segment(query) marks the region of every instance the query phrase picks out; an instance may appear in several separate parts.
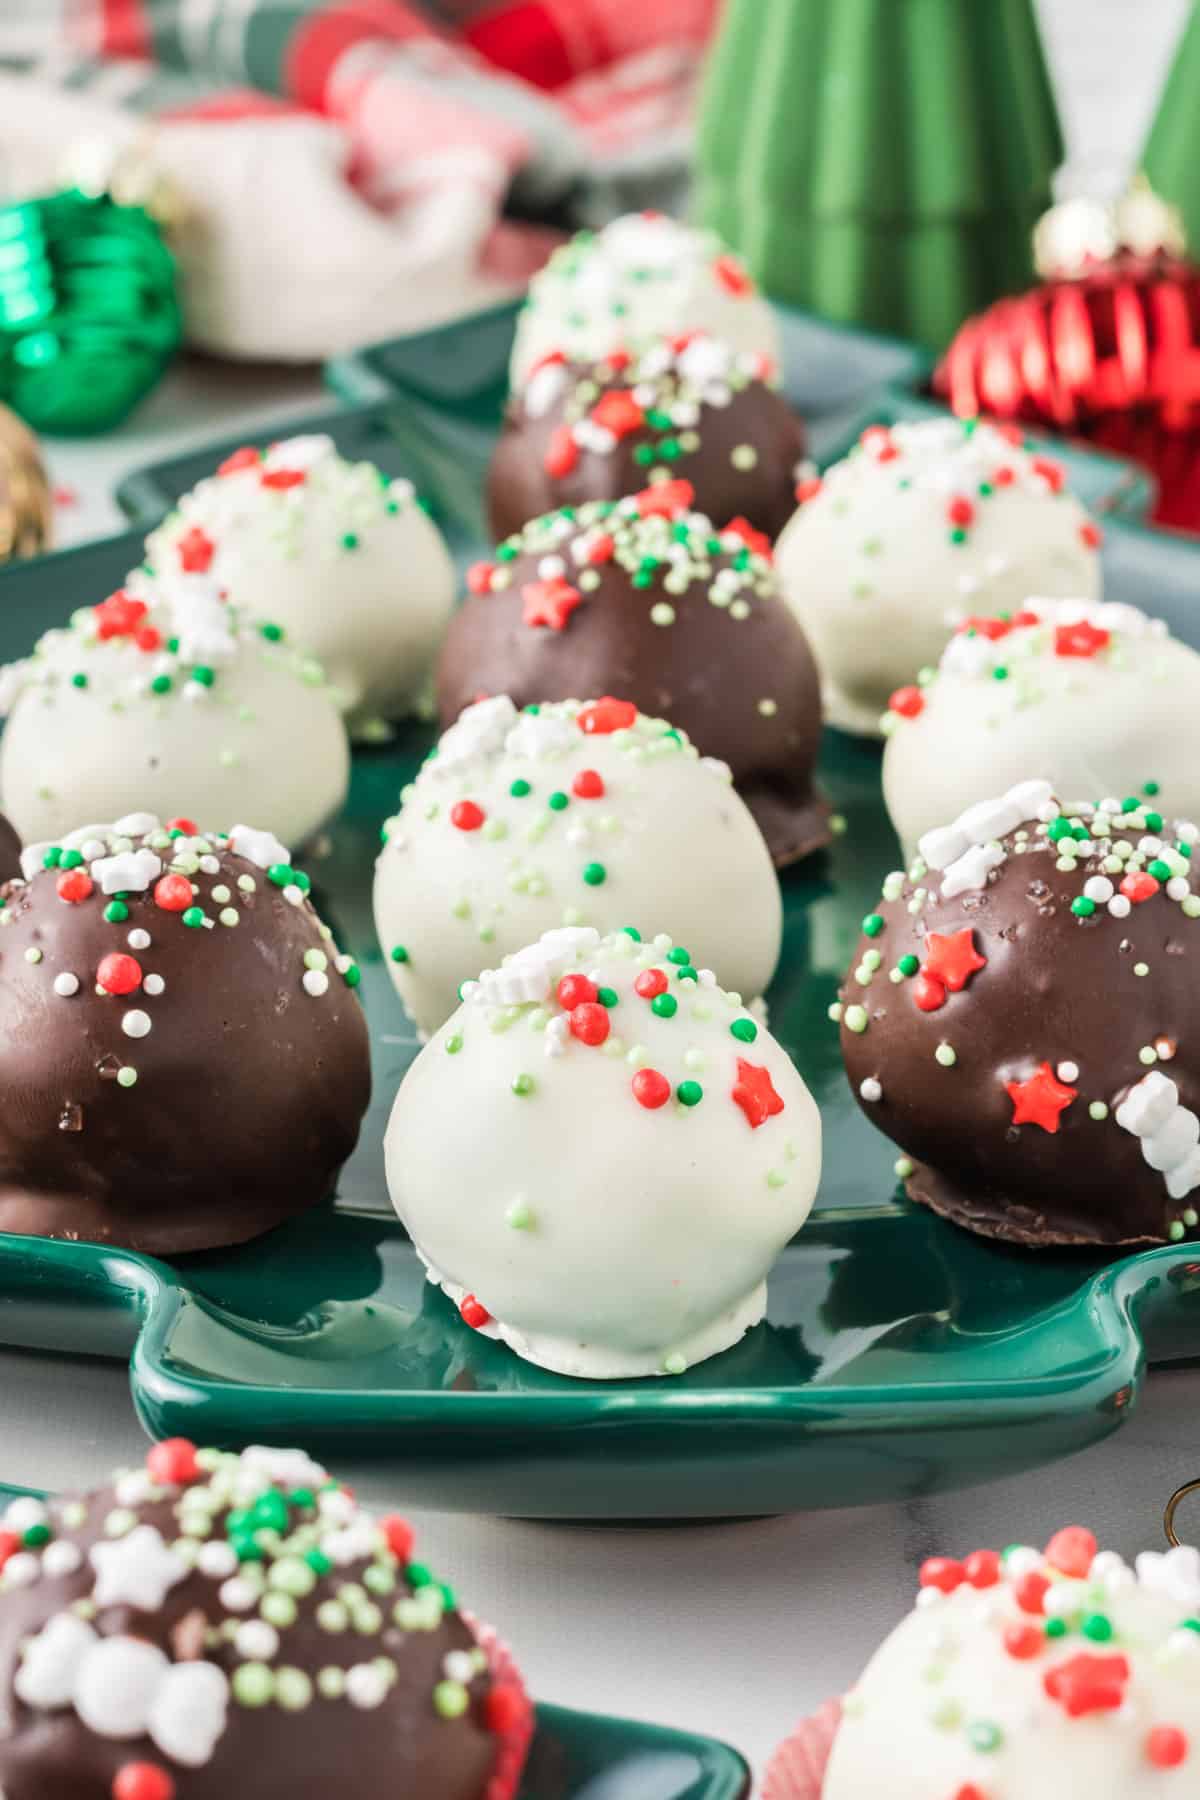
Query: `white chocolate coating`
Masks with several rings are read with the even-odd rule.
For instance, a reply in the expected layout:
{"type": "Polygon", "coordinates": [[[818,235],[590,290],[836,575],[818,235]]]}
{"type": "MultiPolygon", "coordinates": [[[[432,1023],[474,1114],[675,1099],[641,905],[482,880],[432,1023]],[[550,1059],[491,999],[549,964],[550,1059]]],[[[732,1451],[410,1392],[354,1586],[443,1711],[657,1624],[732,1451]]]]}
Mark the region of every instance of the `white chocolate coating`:
{"type": "Polygon", "coordinates": [[[531,283],[528,302],[520,314],[510,367],[511,384],[518,388],[541,357],[558,350],[572,360],[593,361],[620,347],[638,349],[658,335],[703,329],[739,351],[765,352],[777,362],[780,336],[774,314],[738,261],[716,235],[657,213],[621,215],[598,233],[581,233],[555,252],[531,283]]]}
{"type": "Polygon", "coordinates": [[[954,635],[944,649],[936,674],[905,702],[921,709],[912,717],[889,711],[882,722],[888,738],[883,764],[884,792],[889,814],[908,856],[922,835],[993,791],[1015,784],[1032,768],[1044,773],[1067,801],[1097,800],[1157,782],[1157,807],[1170,815],[1200,818],[1200,653],[1170,636],[1165,625],[1124,604],[1032,599],[1014,616],[1035,621],[1009,629],[1004,621],[989,620],[954,635]]]}
{"type": "Polygon", "coordinates": [[[481,980],[413,1064],[397,1095],[385,1141],[388,1185],[394,1205],[436,1280],[456,1302],[471,1296],[491,1315],[481,1326],[526,1359],[565,1374],[599,1379],[672,1373],[730,1346],[763,1316],[767,1271],[810,1212],[820,1173],[821,1131],[817,1106],[783,1049],[704,969],[681,976],[666,936],[644,945],[621,931],[606,938],[586,929],[549,933],[481,980]],[[559,980],[572,972],[589,976],[608,999],[583,1008],[607,1019],[607,1041],[589,1044],[576,1035],[579,1007],[569,1013],[559,1001],[559,980]],[[657,998],[635,990],[638,978],[665,991],[657,998]],[[652,1108],[640,1102],[634,1086],[663,1100],[652,1108]]]}
{"type": "Polygon", "coordinates": [[[815,493],[803,502],[777,541],[776,567],[782,589],[807,632],[823,676],[827,718],[845,730],[876,736],[891,693],[937,659],[948,631],[969,614],[1015,611],[1030,594],[1095,599],[1100,591],[1097,533],[1081,504],[1063,488],[1057,464],[1019,448],[993,427],[938,419],[869,429],[853,454],[829,470],[815,493]]]}
{"type": "Polygon", "coordinates": [[[1042,1610],[1032,1613],[1018,1604],[1018,1571],[1045,1572],[1041,1552],[1019,1547],[1007,1554],[1000,1582],[980,1589],[966,1582],[947,1594],[924,1586],[919,1606],[882,1645],[847,1701],[824,1782],[821,1800],[952,1800],[966,1792],[995,1800],[1153,1800],[1194,1794],[1200,1772],[1200,1635],[1184,1625],[1200,1613],[1200,1553],[1188,1548],[1138,1556],[1136,1572],[1110,1551],[1098,1554],[1082,1578],[1049,1569],[1052,1581],[1042,1610]],[[1067,1625],[1061,1636],[1045,1637],[1047,1615],[1067,1625]],[[1110,1708],[1093,1705],[1109,1682],[1110,1708]],[[1099,1662],[1090,1672],[1077,1661],[1083,1656],[1099,1662]]]}
{"type": "Polygon", "coordinates": [[[448,732],[405,796],[378,861],[374,889],[375,924],[398,992],[420,1030],[430,1033],[455,1010],[460,983],[556,926],[593,925],[603,932],[633,923],[646,935],[667,924],[697,958],[748,999],[762,994],[777,966],[783,928],[780,890],[768,850],[725,765],[700,756],[684,735],[641,714],[632,729],[589,736],[577,725],[580,703],[544,704],[538,715],[520,714],[503,695],[469,708],[448,732]],[[473,802],[486,815],[481,825],[460,830],[452,815],[459,801],[473,802]]]}
{"type": "Polygon", "coordinates": [[[25,843],[59,839],[83,818],[113,818],[138,809],[201,821],[252,816],[286,843],[303,844],[343,804],[349,777],[349,750],[343,722],[319,666],[263,633],[221,598],[209,577],[181,576],[165,587],[136,576],[120,601],[132,628],[101,640],[98,633],[113,616],[114,600],[78,611],[67,628],[46,632],[30,658],[3,671],[3,702],[9,715],[0,746],[0,787],[8,815],[25,843]],[[141,648],[137,636],[148,631],[160,641],[141,648]]]}
{"type": "Polygon", "coordinates": [[[415,710],[425,697],[432,664],[454,604],[454,569],[441,535],[418,502],[411,482],[385,479],[371,463],[351,464],[339,456],[330,438],[315,436],[278,442],[263,457],[202,481],[146,542],[150,563],[165,576],[179,568],[182,547],[194,546],[205,562],[204,539],[212,546],[207,568],[235,604],[257,617],[277,621],[295,645],[320,659],[357,734],[415,710]],[[268,485],[283,473],[303,476],[291,487],[268,485]]]}

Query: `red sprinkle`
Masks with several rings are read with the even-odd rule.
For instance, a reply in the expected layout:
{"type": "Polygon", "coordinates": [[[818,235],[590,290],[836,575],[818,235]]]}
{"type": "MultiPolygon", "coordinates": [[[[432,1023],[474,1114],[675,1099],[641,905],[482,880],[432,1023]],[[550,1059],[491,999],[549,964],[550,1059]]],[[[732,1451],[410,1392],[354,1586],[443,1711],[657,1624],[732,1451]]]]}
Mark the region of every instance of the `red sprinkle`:
{"type": "Polygon", "coordinates": [[[640,491],[634,496],[640,516],[657,516],[672,517],[687,511],[692,507],[694,500],[694,487],[690,481],[679,479],[660,483],[640,491]]]}
{"type": "Polygon", "coordinates": [[[591,422],[610,432],[615,437],[620,439],[638,430],[644,423],[645,415],[642,407],[628,389],[620,388],[605,392],[594,406],[589,416],[591,422]]]}
{"type": "Polygon", "coordinates": [[[603,797],[606,791],[603,779],[597,771],[590,769],[584,769],[577,774],[572,784],[572,791],[576,797],[583,799],[595,799],[603,797]]]}
{"type": "Polygon", "coordinates": [[[1125,1655],[1096,1656],[1082,1653],[1047,1671],[1043,1678],[1043,1686],[1049,1697],[1061,1704],[1069,1717],[1078,1718],[1094,1712],[1116,1711],[1123,1703],[1130,1671],[1125,1655]]]}
{"type": "Polygon", "coordinates": [[[570,973],[561,978],[556,989],[556,997],[560,1006],[566,1011],[570,1012],[577,1007],[596,1002],[598,993],[598,985],[582,973],[570,973]]]}
{"type": "Polygon", "coordinates": [[[968,633],[985,637],[990,641],[997,641],[1005,637],[1013,628],[1014,620],[997,617],[970,615],[961,622],[956,629],[958,634],[968,633]]]}
{"type": "Polygon", "coordinates": [[[20,1534],[10,1530],[0,1530],[0,1570],[2,1570],[9,1558],[22,1548],[22,1539],[20,1534]]]}
{"type": "Polygon", "coordinates": [[[921,689],[915,685],[908,685],[894,690],[889,699],[889,709],[905,718],[915,718],[924,710],[925,702],[921,689]]]}
{"type": "Polygon", "coordinates": [[[737,1060],[737,1079],[731,1091],[731,1098],[742,1110],[751,1128],[756,1130],[771,1117],[784,1111],[784,1102],[774,1088],[770,1074],[766,1067],[754,1065],[739,1056],[737,1060]]]}
{"type": "Polygon", "coordinates": [[[638,1103],[645,1108],[652,1110],[662,1107],[670,1097],[670,1083],[660,1072],[649,1068],[644,1068],[637,1071],[633,1077],[631,1085],[634,1096],[638,1103]]]}
{"type": "Polygon", "coordinates": [[[192,905],[193,898],[191,884],[185,876],[178,874],[168,874],[160,878],[154,889],[154,901],[160,909],[170,912],[183,912],[192,905]]]}
{"type": "Polygon", "coordinates": [[[563,424],[553,429],[544,457],[544,469],[551,478],[560,479],[571,473],[579,462],[579,450],[570,426],[563,424]]]}
{"type": "Polygon", "coordinates": [[[1160,884],[1156,877],[1143,870],[1132,873],[1124,877],[1120,884],[1120,892],[1134,904],[1140,904],[1152,898],[1159,890],[1160,884]]]}
{"type": "Polygon", "coordinates": [[[379,1522],[389,1550],[404,1565],[410,1560],[415,1536],[413,1529],[407,1520],[400,1515],[392,1514],[383,1517],[379,1522]]]}
{"type": "Polygon", "coordinates": [[[998,488],[1002,488],[1012,485],[1016,480],[1015,471],[1010,466],[1002,465],[993,471],[989,479],[992,486],[998,488]]]}
{"type": "Polygon", "coordinates": [[[945,986],[935,977],[921,971],[913,982],[912,993],[914,1003],[918,1009],[927,1012],[938,1011],[945,1002],[945,986]]]}
{"type": "Polygon", "coordinates": [[[1092,521],[1086,521],[1080,528],[1080,538],[1084,545],[1091,549],[1099,548],[1103,542],[1103,533],[1100,527],[1092,521]]]}
{"type": "Polygon", "coordinates": [[[125,953],[110,953],[101,960],[97,972],[97,984],[107,993],[113,995],[124,995],[134,992],[142,983],[143,971],[136,958],[125,953]]]}
{"type": "Polygon", "coordinates": [[[147,626],[138,630],[135,634],[135,642],[138,648],[144,652],[151,652],[156,651],[162,646],[162,637],[160,631],[152,626],[147,626]]]}
{"type": "Polygon", "coordinates": [[[652,999],[665,992],[668,986],[667,976],[661,969],[653,968],[644,971],[637,977],[634,984],[635,992],[643,998],[652,999]]]}
{"type": "Polygon", "coordinates": [[[261,459],[259,450],[251,446],[246,446],[235,451],[219,465],[218,474],[223,477],[228,476],[258,465],[261,459]]]}
{"type": "Polygon", "coordinates": [[[590,735],[608,735],[619,730],[632,728],[637,718],[637,707],[631,702],[607,696],[582,708],[577,716],[577,724],[584,733],[590,735]]]}
{"type": "Polygon", "coordinates": [[[195,821],[185,817],[179,816],[168,820],[166,827],[169,833],[177,831],[188,836],[195,836],[199,830],[195,821]]]}
{"type": "Polygon", "coordinates": [[[460,831],[471,832],[479,829],[485,821],[486,813],[476,802],[468,799],[458,802],[450,809],[450,820],[452,825],[460,831]]]}
{"type": "Polygon", "coordinates": [[[602,533],[592,539],[587,554],[587,562],[593,565],[606,563],[611,560],[615,552],[615,541],[609,533],[602,533]]]}
{"type": "Polygon", "coordinates": [[[1153,1728],[1148,1734],[1145,1743],[1145,1753],[1148,1761],[1156,1767],[1166,1769],[1180,1766],[1187,1758],[1189,1749],[1188,1737],[1183,1730],[1174,1726],[1167,1725],[1153,1728]]]}
{"type": "Polygon", "coordinates": [[[570,1013],[569,1026],[572,1036],[589,1047],[597,1047],[603,1044],[609,1036],[611,1027],[608,1009],[599,1003],[585,1003],[576,1006],[570,1013]]]}
{"type": "Polygon", "coordinates": [[[1109,645],[1110,637],[1108,630],[1096,627],[1084,620],[1074,624],[1057,626],[1055,632],[1055,652],[1058,657],[1090,658],[1109,645]]]}
{"type": "Polygon", "coordinates": [[[172,1776],[161,1766],[145,1762],[125,1763],[114,1774],[111,1788],[112,1800],[175,1800],[176,1786],[172,1776]]]}
{"type": "Polygon", "coordinates": [[[978,1589],[984,1589],[994,1586],[999,1582],[1001,1570],[1001,1558],[998,1552],[988,1549],[982,1549],[971,1553],[964,1561],[964,1570],[968,1583],[978,1589]]]}
{"type": "Polygon", "coordinates": [[[713,262],[713,271],[721,285],[736,298],[743,298],[753,293],[753,283],[739,261],[733,256],[727,253],[719,256],[713,262]]]}
{"type": "Polygon", "coordinates": [[[1039,1571],[1031,1571],[1020,1577],[1014,1586],[1014,1596],[1019,1607],[1024,1611],[1033,1615],[1042,1615],[1044,1611],[1044,1598],[1051,1585],[1050,1579],[1039,1571]]]}
{"type": "Polygon", "coordinates": [[[947,506],[947,518],[951,525],[958,527],[969,527],[975,519],[975,509],[973,504],[967,497],[959,495],[951,498],[947,506]]]}
{"type": "Polygon", "coordinates": [[[1032,1123],[1052,1135],[1058,1132],[1061,1113],[1073,1104],[1078,1094],[1078,1089],[1059,1080],[1048,1062],[1042,1061],[1032,1076],[1023,1081],[1006,1081],[1005,1086],[1014,1109],[1011,1123],[1015,1126],[1032,1123]]]}
{"type": "Polygon", "coordinates": [[[1065,477],[1062,465],[1046,457],[1038,456],[1032,459],[1032,470],[1042,478],[1054,494],[1060,492],[1064,485],[1065,477]]]}
{"type": "Polygon", "coordinates": [[[820,492],[822,485],[821,478],[815,476],[801,480],[795,487],[795,497],[798,504],[802,505],[812,499],[820,492]]]}
{"type": "Polygon", "coordinates": [[[466,581],[469,592],[476,595],[487,595],[491,590],[492,579],[495,572],[495,565],[485,561],[477,561],[468,567],[466,581]]]}
{"type": "Polygon", "coordinates": [[[609,368],[618,373],[622,372],[632,363],[632,354],[624,348],[616,347],[607,352],[604,359],[609,368]]]}
{"type": "Polygon", "coordinates": [[[466,1324],[473,1329],[480,1329],[491,1321],[491,1315],[473,1294],[467,1294],[460,1305],[460,1315],[466,1324]]]}
{"type": "Polygon", "coordinates": [[[919,1572],[920,1587],[934,1587],[946,1595],[954,1591],[967,1579],[963,1563],[951,1558],[935,1556],[924,1560],[919,1572]]]}
{"type": "Polygon", "coordinates": [[[561,575],[552,578],[524,584],[521,590],[523,607],[522,618],[525,625],[531,627],[548,627],[556,631],[565,629],[571,614],[584,601],[584,595],[561,575]]]}
{"type": "Polygon", "coordinates": [[[926,957],[921,973],[928,979],[936,982],[953,992],[962,991],[975,973],[986,966],[987,959],[975,949],[973,928],[965,927],[958,931],[947,934],[927,933],[925,939],[926,957]]]}
{"type": "Polygon", "coordinates": [[[755,529],[745,517],[739,515],[728,522],[721,533],[722,537],[732,535],[741,541],[747,549],[769,561],[772,560],[772,545],[770,537],[765,533],[755,529]]]}
{"type": "Polygon", "coordinates": [[[987,1800],[987,1796],[982,1789],[971,1782],[960,1786],[952,1800],[987,1800]]]}
{"type": "Polygon", "coordinates": [[[1031,1660],[1040,1654],[1046,1642],[1043,1631],[1032,1624],[1013,1623],[1007,1626],[1003,1635],[1003,1644],[1008,1655],[1017,1660],[1031,1660]]]}
{"type": "Polygon", "coordinates": [[[145,603],[137,599],[124,590],[119,590],[92,609],[97,623],[97,634],[101,641],[106,641],[119,637],[132,635],[142,623],[148,609],[145,603]]]}
{"type": "Polygon", "coordinates": [[[216,545],[199,526],[193,526],[178,539],[176,547],[181,569],[188,573],[205,573],[209,571],[216,551],[216,545]]]}
{"type": "Polygon", "coordinates": [[[1080,1579],[1088,1575],[1098,1547],[1096,1538],[1091,1531],[1079,1526],[1068,1526],[1055,1533],[1045,1549],[1046,1561],[1055,1569],[1067,1576],[1080,1579]]]}
{"type": "Polygon", "coordinates": [[[878,424],[867,427],[861,434],[860,443],[864,450],[874,455],[877,459],[881,459],[887,451],[895,449],[889,427],[878,424]]]}
{"type": "Polygon", "coordinates": [[[495,1684],[486,1695],[484,1706],[485,1722],[489,1730],[498,1736],[505,1736],[520,1723],[526,1712],[526,1702],[520,1689],[513,1682],[495,1684]]]}
{"type": "Polygon", "coordinates": [[[304,484],[306,480],[306,474],[303,470],[280,469],[264,470],[260,478],[261,485],[266,488],[276,490],[288,490],[304,484]]]}
{"type": "Polygon", "coordinates": [[[156,1484],[168,1486],[185,1485],[197,1480],[201,1474],[195,1443],[183,1437],[174,1437],[153,1445],[146,1455],[147,1472],[156,1484]]]}
{"type": "Polygon", "coordinates": [[[78,867],[65,871],[59,874],[56,881],[56,889],[60,899],[68,903],[77,904],[87,899],[93,891],[93,880],[84,868],[78,867]]]}

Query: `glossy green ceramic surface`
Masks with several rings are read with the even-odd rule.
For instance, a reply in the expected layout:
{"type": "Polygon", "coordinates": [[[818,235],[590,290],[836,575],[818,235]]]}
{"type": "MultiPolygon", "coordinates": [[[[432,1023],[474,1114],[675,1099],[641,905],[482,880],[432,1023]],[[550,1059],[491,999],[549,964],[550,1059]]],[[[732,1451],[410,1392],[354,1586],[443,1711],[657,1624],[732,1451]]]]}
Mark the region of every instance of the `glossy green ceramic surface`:
{"type": "MultiPolygon", "coordinates": [[[[517,1800],[741,1800],[749,1793],[750,1771],[739,1753],[718,1741],[665,1727],[541,1704],[536,1707],[536,1730],[517,1800]]],[[[37,1490],[0,1485],[0,1510],[11,1499],[37,1490]]],[[[347,1781],[347,1800],[354,1800],[352,1783],[347,1781]]],[[[253,1800],[240,1794],[235,1800],[253,1800]]]]}
{"type": "MultiPolygon", "coordinates": [[[[1068,1455],[1114,1430],[1136,1399],[1147,1361],[1195,1355],[1200,1342],[1200,1248],[1184,1245],[1112,1263],[1078,1254],[1032,1255],[974,1238],[910,1206],[896,1194],[892,1151],[850,1099],[826,1010],[896,848],[879,799],[878,747],[829,734],[823,779],[848,828],[829,853],[785,874],[785,960],[770,996],[773,1022],[825,1113],[825,1170],[817,1211],[772,1275],[768,1319],[734,1349],[674,1379],[584,1384],[537,1369],[469,1330],[434,1289],[386,1203],[380,1142],[393,1093],[416,1046],[373,939],[368,896],[379,825],[429,738],[414,729],[393,746],[357,755],[350,802],[333,831],[334,854],[314,869],[321,904],[364,969],[363,996],[373,1031],[376,1101],[334,1204],[242,1249],[165,1263],[79,1244],[0,1239],[0,1339],[131,1359],[134,1400],[147,1430],[233,1444],[265,1438],[379,1457],[410,1504],[561,1518],[635,1518],[741,1515],[905,1497],[975,1483],[1068,1455]]],[[[392,397],[327,423],[347,446],[386,419],[386,461],[430,487],[457,553],[478,549],[480,479],[496,423],[512,319],[508,313],[387,350],[392,397]],[[405,365],[411,368],[412,399],[399,398],[405,365]]],[[[105,591],[136,558],[136,537],[14,568],[0,577],[0,653],[18,654],[37,629],[105,591]]],[[[1150,605],[1180,552],[1157,534],[1112,530],[1108,552],[1122,596],[1150,605]]],[[[161,505],[215,461],[219,446],[140,480],[161,505]]],[[[789,370],[791,392],[804,404],[804,360],[789,370]]]]}

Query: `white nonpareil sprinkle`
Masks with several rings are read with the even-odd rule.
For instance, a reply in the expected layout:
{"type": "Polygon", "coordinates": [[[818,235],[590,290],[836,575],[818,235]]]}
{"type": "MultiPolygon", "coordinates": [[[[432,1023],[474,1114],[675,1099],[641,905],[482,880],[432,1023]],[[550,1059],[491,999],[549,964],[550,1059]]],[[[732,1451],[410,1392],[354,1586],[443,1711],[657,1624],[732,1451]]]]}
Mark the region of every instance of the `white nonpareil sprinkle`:
{"type": "Polygon", "coordinates": [[[205,1575],[211,1578],[224,1580],[235,1573],[239,1566],[238,1557],[231,1544],[226,1541],[215,1540],[201,1545],[196,1558],[196,1567],[205,1575]]]}
{"type": "Polygon", "coordinates": [[[148,1013],[141,1009],[134,1008],[127,1011],[122,1017],[122,1030],[128,1036],[135,1039],[139,1039],[148,1035],[152,1028],[152,1021],[148,1013]]]}
{"type": "Polygon", "coordinates": [[[142,950],[150,947],[152,940],[149,932],[141,928],[135,928],[127,934],[127,945],[134,950],[142,950]]]}
{"type": "Polygon", "coordinates": [[[65,971],[55,977],[53,985],[55,993],[62,997],[70,997],[78,993],[80,985],[79,978],[71,972],[65,971]]]}
{"type": "Polygon", "coordinates": [[[160,974],[150,973],[144,977],[142,985],[144,993],[153,997],[160,996],[165,989],[165,980],[160,974]]]}
{"type": "Polygon", "coordinates": [[[366,1710],[372,1709],[382,1704],[388,1692],[388,1676],[375,1664],[359,1664],[351,1667],[346,1673],[345,1693],[348,1700],[356,1707],[366,1710]]]}
{"type": "Polygon", "coordinates": [[[238,1626],[234,1642],[238,1654],[245,1659],[255,1661],[268,1661],[277,1653],[279,1646],[278,1631],[263,1619],[247,1620],[238,1626]]]}
{"type": "Polygon", "coordinates": [[[302,983],[305,990],[311,997],[320,997],[328,991],[329,985],[329,978],[323,971],[316,969],[306,969],[303,975],[302,983]]]}
{"type": "Polygon", "coordinates": [[[883,1089],[878,1079],[874,1077],[867,1077],[860,1084],[859,1093],[866,1102],[878,1102],[882,1097],[883,1089]]]}
{"type": "Polygon", "coordinates": [[[1074,1061],[1063,1061],[1058,1064],[1056,1073],[1059,1080],[1065,1083],[1074,1083],[1079,1077],[1079,1067],[1074,1061]]]}
{"type": "Polygon", "coordinates": [[[21,1496],[11,1502],[4,1514],[4,1527],[18,1533],[23,1533],[31,1527],[46,1524],[49,1520],[49,1510],[45,1503],[32,1496],[21,1496]]]}

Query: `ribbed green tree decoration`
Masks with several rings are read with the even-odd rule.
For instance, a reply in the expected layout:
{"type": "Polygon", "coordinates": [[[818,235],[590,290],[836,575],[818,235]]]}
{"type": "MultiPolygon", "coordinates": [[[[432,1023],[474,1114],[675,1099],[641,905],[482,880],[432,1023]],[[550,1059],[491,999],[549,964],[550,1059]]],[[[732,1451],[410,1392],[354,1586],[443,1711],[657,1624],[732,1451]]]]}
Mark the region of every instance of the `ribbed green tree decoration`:
{"type": "Polygon", "coordinates": [[[1019,290],[1032,280],[1031,238],[1034,224],[1051,200],[1051,177],[1062,156],[1061,132],[1031,0],[726,0],[723,25],[710,57],[700,131],[695,213],[735,245],[769,295],[839,320],[915,339],[934,350],[943,347],[964,318],[1004,292],[1019,290]]]}
{"type": "Polygon", "coordinates": [[[1164,91],[1144,149],[1142,166],[1158,196],[1180,209],[1188,245],[1193,257],[1200,247],[1200,8],[1194,5],[1178,45],[1164,91]]]}

